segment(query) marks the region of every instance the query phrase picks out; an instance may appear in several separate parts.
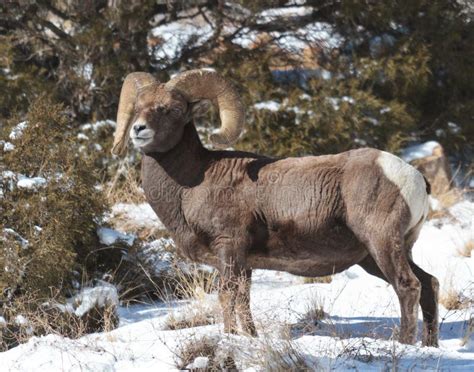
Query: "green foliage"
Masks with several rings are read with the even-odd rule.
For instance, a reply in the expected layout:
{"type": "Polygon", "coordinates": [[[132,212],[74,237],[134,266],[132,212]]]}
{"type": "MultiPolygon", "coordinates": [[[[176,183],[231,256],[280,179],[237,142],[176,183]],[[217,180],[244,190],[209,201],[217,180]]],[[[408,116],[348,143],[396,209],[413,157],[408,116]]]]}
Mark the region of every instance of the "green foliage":
{"type": "Polygon", "coordinates": [[[80,263],[94,247],[98,245],[96,233],[96,222],[105,210],[100,194],[95,187],[97,180],[92,164],[85,158],[78,157],[77,145],[71,130],[71,124],[61,105],[56,104],[49,98],[43,96],[33,103],[26,118],[27,125],[22,134],[17,139],[11,140],[15,146],[14,150],[4,154],[6,169],[30,177],[44,177],[47,181],[46,185],[32,189],[19,188],[15,184],[15,180],[4,180],[4,196],[0,200],[2,215],[2,225],[13,230],[28,241],[28,246],[23,246],[9,235],[1,242],[4,246],[0,251],[0,261],[3,267],[8,267],[9,271],[2,271],[0,281],[3,289],[27,291],[35,290],[42,294],[48,293],[50,287],[69,287],[72,269],[81,270],[80,263]]]}
{"type": "Polygon", "coordinates": [[[474,88],[474,50],[472,46],[474,42],[474,26],[472,15],[464,3],[454,0],[409,0],[382,2],[361,2],[352,0],[343,2],[339,12],[332,12],[330,16],[331,23],[336,24],[336,29],[347,39],[346,46],[350,43],[354,46],[351,51],[354,62],[360,66],[361,61],[370,66],[382,67],[384,80],[374,79],[374,75],[368,75],[370,81],[375,82],[374,90],[381,98],[396,97],[404,103],[410,113],[414,113],[415,125],[413,138],[430,139],[437,138],[449,150],[459,153],[465,150],[467,157],[472,149],[472,140],[474,133],[472,123],[474,88]],[[370,42],[374,37],[384,35],[393,36],[394,44],[385,48],[375,55],[370,52],[370,42]],[[456,123],[459,129],[453,130],[450,126],[450,122],[456,123]]]}
{"type": "Polygon", "coordinates": [[[147,48],[147,34],[149,30],[149,24],[141,20],[151,18],[160,10],[154,0],[137,2],[119,1],[117,6],[108,6],[103,1],[65,3],[48,1],[20,3],[12,2],[6,7],[0,6],[0,12],[4,17],[0,22],[0,51],[7,51],[6,57],[0,59],[0,68],[9,68],[8,73],[0,71],[0,91],[10,91],[18,87],[14,94],[2,98],[5,102],[0,101],[3,118],[9,118],[12,112],[25,113],[32,101],[44,92],[51,92],[56,99],[72,109],[75,116],[83,121],[115,117],[118,94],[124,75],[134,70],[149,70],[150,60],[147,48]],[[53,14],[61,25],[57,28],[51,23],[50,18],[53,14]]]}
{"type": "Polygon", "coordinates": [[[0,35],[0,93],[0,119],[11,118],[13,112],[25,111],[30,103],[44,92],[52,91],[52,84],[44,80],[47,70],[34,64],[19,64],[16,60],[16,49],[14,37],[0,35]]]}
{"type": "MultiPolygon", "coordinates": [[[[383,3],[347,1],[338,5],[332,2],[318,2],[316,19],[329,22],[344,39],[340,48],[329,56],[322,54],[317,62],[331,73],[332,79],[309,78],[302,90],[297,84],[276,84],[271,74],[276,70],[281,72],[293,65],[293,71],[304,71],[288,55],[286,68],[280,68],[282,57],[266,45],[250,50],[240,50],[236,46],[215,58],[215,67],[237,82],[241,88],[248,110],[246,134],[237,146],[242,149],[280,156],[333,153],[363,146],[371,146],[396,152],[409,141],[436,139],[449,151],[464,152],[468,157],[474,135],[472,120],[474,92],[473,70],[474,56],[469,46],[474,40],[474,27],[456,1],[440,0],[431,3],[421,0],[383,3]],[[281,104],[279,111],[255,110],[254,103],[272,99],[281,104]]],[[[261,10],[265,2],[255,2],[254,6],[261,10]]]]}
{"type": "MultiPolygon", "coordinates": [[[[274,7],[284,7],[287,3],[281,0],[261,1],[236,0],[234,5],[219,6],[219,2],[164,2],[148,1],[117,1],[113,7],[102,1],[67,3],[49,1],[18,6],[13,3],[2,11],[5,17],[0,20],[0,68],[0,91],[10,92],[0,96],[0,118],[9,118],[14,110],[25,112],[35,98],[45,91],[53,92],[55,98],[70,107],[75,118],[75,126],[100,119],[114,119],[121,85],[125,75],[132,71],[151,71],[163,81],[178,69],[195,68],[210,64],[238,83],[250,112],[248,122],[249,132],[242,147],[272,154],[292,154],[337,152],[364,144],[394,150],[408,140],[437,138],[449,150],[462,151],[474,134],[471,123],[474,111],[474,47],[474,25],[462,4],[455,0],[408,0],[383,2],[350,0],[341,2],[307,0],[305,5],[312,8],[312,13],[289,19],[286,23],[279,20],[267,23],[253,16],[259,12],[274,7]],[[262,40],[269,39],[253,49],[241,49],[217,26],[208,42],[199,47],[184,48],[180,59],[168,63],[168,68],[160,69],[151,51],[161,43],[160,37],[150,38],[151,24],[163,24],[194,15],[197,3],[209,19],[259,32],[262,40]],[[301,56],[281,49],[271,42],[272,30],[282,33],[302,27],[312,22],[330,23],[342,41],[341,46],[330,51],[321,50],[312,63],[320,66],[332,73],[333,78],[326,82],[316,77],[305,84],[304,91],[312,98],[307,102],[298,102],[299,87],[294,84],[281,85],[272,78],[273,71],[304,69],[301,56]],[[253,113],[251,107],[256,102],[273,99],[281,102],[288,97],[282,108],[301,103],[316,114],[274,113],[253,113]],[[325,97],[340,99],[345,96],[352,97],[356,103],[333,111],[325,97]],[[47,22],[53,13],[61,26],[55,30],[47,22]],[[391,114],[380,115],[375,112],[380,108],[391,114]],[[247,8],[249,12],[236,15],[241,8],[247,8]],[[460,129],[453,130],[450,123],[455,123],[460,129]],[[369,123],[378,120],[377,129],[369,123]]],[[[317,43],[308,42],[308,47],[318,49],[317,43]]],[[[105,139],[103,148],[110,146],[105,139]]]]}
{"type": "Polygon", "coordinates": [[[278,156],[334,153],[360,146],[367,146],[387,148],[393,151],[399,148],[414,126],[413,117],[408,113],[405,105],[396,100],[386,101],[360,88],[358,81],[336,81],[326,82],[314,81],[311,88],[316,93],[308,95],[296,88],[287,97],[279,99],[282,104],[279,111],[259,110],[253,108],[249,113],[250,119],[246,134],[243,140],[242,147],[249,150],[256,147],[260,152],[271,149],[272,154],[278,156]]]}

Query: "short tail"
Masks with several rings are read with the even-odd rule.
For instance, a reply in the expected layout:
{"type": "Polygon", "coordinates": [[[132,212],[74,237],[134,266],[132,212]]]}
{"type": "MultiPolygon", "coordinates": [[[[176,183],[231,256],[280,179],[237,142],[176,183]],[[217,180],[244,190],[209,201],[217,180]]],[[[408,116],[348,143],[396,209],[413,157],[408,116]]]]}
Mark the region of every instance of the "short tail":
{"type": "Polygon", "coordinates": [[[429,196],[431,193],[431,185],[425,176],[423,176],[425,183],[426,187],[426,191],[429,196]]]}

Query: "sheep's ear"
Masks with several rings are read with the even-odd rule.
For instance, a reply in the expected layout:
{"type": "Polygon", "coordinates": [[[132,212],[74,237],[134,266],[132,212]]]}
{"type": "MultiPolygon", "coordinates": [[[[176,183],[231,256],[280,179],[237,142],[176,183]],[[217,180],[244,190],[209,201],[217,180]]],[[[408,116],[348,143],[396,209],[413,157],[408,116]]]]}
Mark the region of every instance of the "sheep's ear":
{"type": "Polygon", "coordinates": [[[192,117],[199,117],[205,115],[210,108],[212,104],[210,100],[204,99],[203,99],[196,102],[192,103],[191,112],[192,117]]]}

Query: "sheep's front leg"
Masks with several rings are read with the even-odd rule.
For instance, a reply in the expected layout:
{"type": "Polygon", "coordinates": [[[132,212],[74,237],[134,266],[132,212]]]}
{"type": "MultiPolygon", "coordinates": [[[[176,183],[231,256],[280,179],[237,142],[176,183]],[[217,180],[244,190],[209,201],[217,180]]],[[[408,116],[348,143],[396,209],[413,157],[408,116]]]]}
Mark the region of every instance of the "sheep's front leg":
{"type": "Polygon", "coordinates": [[[223,312],[224,324],[224,332],[229,333],[237,333],[236,320],[236,301],[239,294],[239,279],[244,269],[244,260],[242,252],[246,250],[239,250],[235,244],[225,244],[218,247],[218,251],[219,265],[218,270],[220,274],[219,293],[219,300],[223,312]]]}
{"type": "Polygon", "coordinates": [[[235,308],[237,293],[238,289],[236,284],[231,277],[227,277],[221,274],[219,288],[219,301],[222,309],[224,322],[224,332],[229,333],[237,333],[236,323],[235,308]]]}
{"type": "Polygon", "coordinates": [[[246,334],[254,337],[257,336],[256,328],[252,316],[250,306],[250,291],[252,270],[245,270],[240,277],[239,284],[237,302],[236,306],[242,329],[242,331],[246,334]]]}

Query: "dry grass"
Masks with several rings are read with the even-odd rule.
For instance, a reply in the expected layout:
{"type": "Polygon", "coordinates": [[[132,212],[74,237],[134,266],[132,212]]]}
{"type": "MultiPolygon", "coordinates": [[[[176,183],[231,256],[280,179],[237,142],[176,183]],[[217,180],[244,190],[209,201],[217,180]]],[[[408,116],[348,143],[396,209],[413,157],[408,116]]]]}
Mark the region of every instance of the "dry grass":
{"type": "Polygon", "coordinates": [[[324,305],[323,301],[316,292],[313,292],[311,297],[309,301],[306,306],[305,313],[301,314],[297,323],[292,326],[293,330],[298,331],[298,333],[307,334],[312,334],[318,329],[320,321],[327,318],[327,314],[324,310],[324,305]]]}
{"type": "Polygon", "coordinates": [[[465,243],[462,247],[458,249],[458,252],[461,256],[466,257],[472,257],[472,253],[474,250],[474,239],[471,239],[465,243]]]}
{"type": "Polygon", "coordinates": [[[308,355],[300,348],[293,343],[289,335],[276,339],[273,334],[262,333],[259,338],[251,338],[219,334],[211,336],[207,335],[197,337],[193,334],[185,333],[183,342],[179,342],[171,351],[175,354],[176,368],[197,371],[237,371],[237,364],[240,368],[261,371],[279,372],[284,371],[312,371],[319,370],[315,358],[308,355]]]}
{"type": "Polygon", "coordinates": [[[191,270],[186,270],[175,268],[170,285],[172,288],[171,294],[173,298],[183,298],[191,301],[189,304],[183,308],[177,310],[170,313],[164,326],[165,329],[173,330],[189,328],[214,324],[221,320],[221,312],[217,298],[209,295],[209,294],[217,289],[217,271],[208,271],[200,269],[197,265],[191,265],[191,270]]]}
{"type": "Polygon", "coordinates": [[[439,202],[441,207],[444,208],[449,208],[463,199],[464,192],[461,190],[457,188],[452,188],[452,189],[442,194],[437,196],[436,198],[439,202]]]}
{"type": "Polygon", "coordinates": [[[300,319],[313,322],[318,322],[328,316],[324,311],[324,301],[316,291],[312,291],[311,296],[306,306],[306,312],[300,319]]]}
{"type": "Polygon", "coordinates": [[[333,276],[331,275],[326,275],[328,276],[314,277],[304,277],[303,279],[303,283],[305,284],[322,283],[324,284],[331,283],[333,279],[333,276]]]}
{"type": "Polygon", "coordinates": [[[370,363],[374,360],[374,356],[370,346],[365,339],[353,341],[349,339],[349,341],[343,340],[343,346],[342,351],[338,354],[338,358],[342,358],[353,359],[362,362],[366,363],[370,363]]]}
{"type": "Polygon", "coordinates": [[[115,306],[94,307],[90,310],[80,317],[71,312],[65,311],[60,308],[58,295],[59,291],[55,291],[55,295],[46,302],[31,295],[24,295],[9,303],[4,303],[2,309],[3,315],[6,320],[6,322],[0,330],[0,350],[4,351],[16,346],[27,341],[33,336],[38,336],[50,334],[54,334],[75,339],[94,332],[107,332],[116,328],[118,324],[118,317],[115,306]]]}
{"type": "Polygon", "coordinates": [[[326,317],[327,317],[327,315],[324,310],[324,308],[323,301],[316,295],[314,295],[311,300],[307,306],[307,310],[303,317],[304,321],[310,322],[314,324],[320,321],[326,317]]]}
{"type": "Polygon", "coordinates": [[[180,370],[205,371],[236,371],[237,369],[232,357],[223,353],[219,349],[219,344],[222,339],[218,336],[205,336],[198,338],[192,337],[184,343],[179,343],[175,351],[176,361],[175,359],[176,367],[180,370]]]}
{"type": "Polygon", "coordinates": [[[141,179],[140,172],[125,160],[123,160],[119,167],[119,168],[112,180],[105,185],[104,189],[107,201],[110,206],[120,202],[123,203],[132,203],[137,204],[146,202],[145,196],[142,188],[141,187],[141,179]]]}
{"type": "Polygon", "coordinates": [[[439,303],[444,306],[448,310],[458,310],[468,308],[470,300],[462,296],[462,294],[451,286],[443,291],[442,292],[439,299],[439,303]]]}
{"type": "MultiPolygon", "coordinates": [[[[364,363],[372,363],[377,360],[384,362],[384,366],[379,369],[382,371],[399,371],[399,363],[404,351],[403,346],[401,349],[395,337],[393,337],[390,344],[383,343],[379,343],[378,340],[370,340],[368,336],[363,338],[350,338],[342,340],[342,350],[337,354],[337,359],[352,359],[364,363]]],[[[394,329],[394,333],[398,333],[398,329],[394,329]]]]}
{"type": "Polygon", "coordinates": [[[185,329],[216,324],[219,316],[219,309],[217,305],[215,309],[213,307],[212,310],[208,307],[199,306],[192,305],[185,308],[184,312],[181,316],[176,313],[172,313],[167,317],[166,322],[163,328],[166,330],[174,330],[185,329]]]}
{"type": "Polygon", "coordinates": [[[290,338],[286,337],[282,339],[274,338],[268,335],[264,335],[257,340],[256,344],[252,345],[249,351],[243,354],[243,362],[257,370],[262,371],[278,372],[283,371],[311,371],[320,370],[315,360],[307,355],[299,348],[293,344],[290,338]]]}
{"type": "Polygon", "coordinates": [[[439,219],[446,218],[452,218],[452,216],[448,210],[444,208],[442,209],[434,210],[430,208],[428,213],[427,216],[427,220],[439,219]]]}
{"type": "Polygon", "coordinates": [[[434,210],[430,208],[427,218],[429,220],[433,219],[448,218],[453,218],[448,209],[463,199],[466,192],[467,191],[456,188],[453,188],[448,191],[440,195],[437,195],[435,199],[438,201],[438,209],[434,210]]]}
{"type": "Polygon", "coordinates": [[[204,299],[206,295],[215,291],[218,287],[218,272],[215,270],[210,270],[204,269],[198,265],[194,264],[189,264],[185,266],[180,266],[178,262],[174,267],[173,271],[169,275],[170,286],[173,291],[173,296],[177,298],[187,299],[200,301],[204,299]]]}

